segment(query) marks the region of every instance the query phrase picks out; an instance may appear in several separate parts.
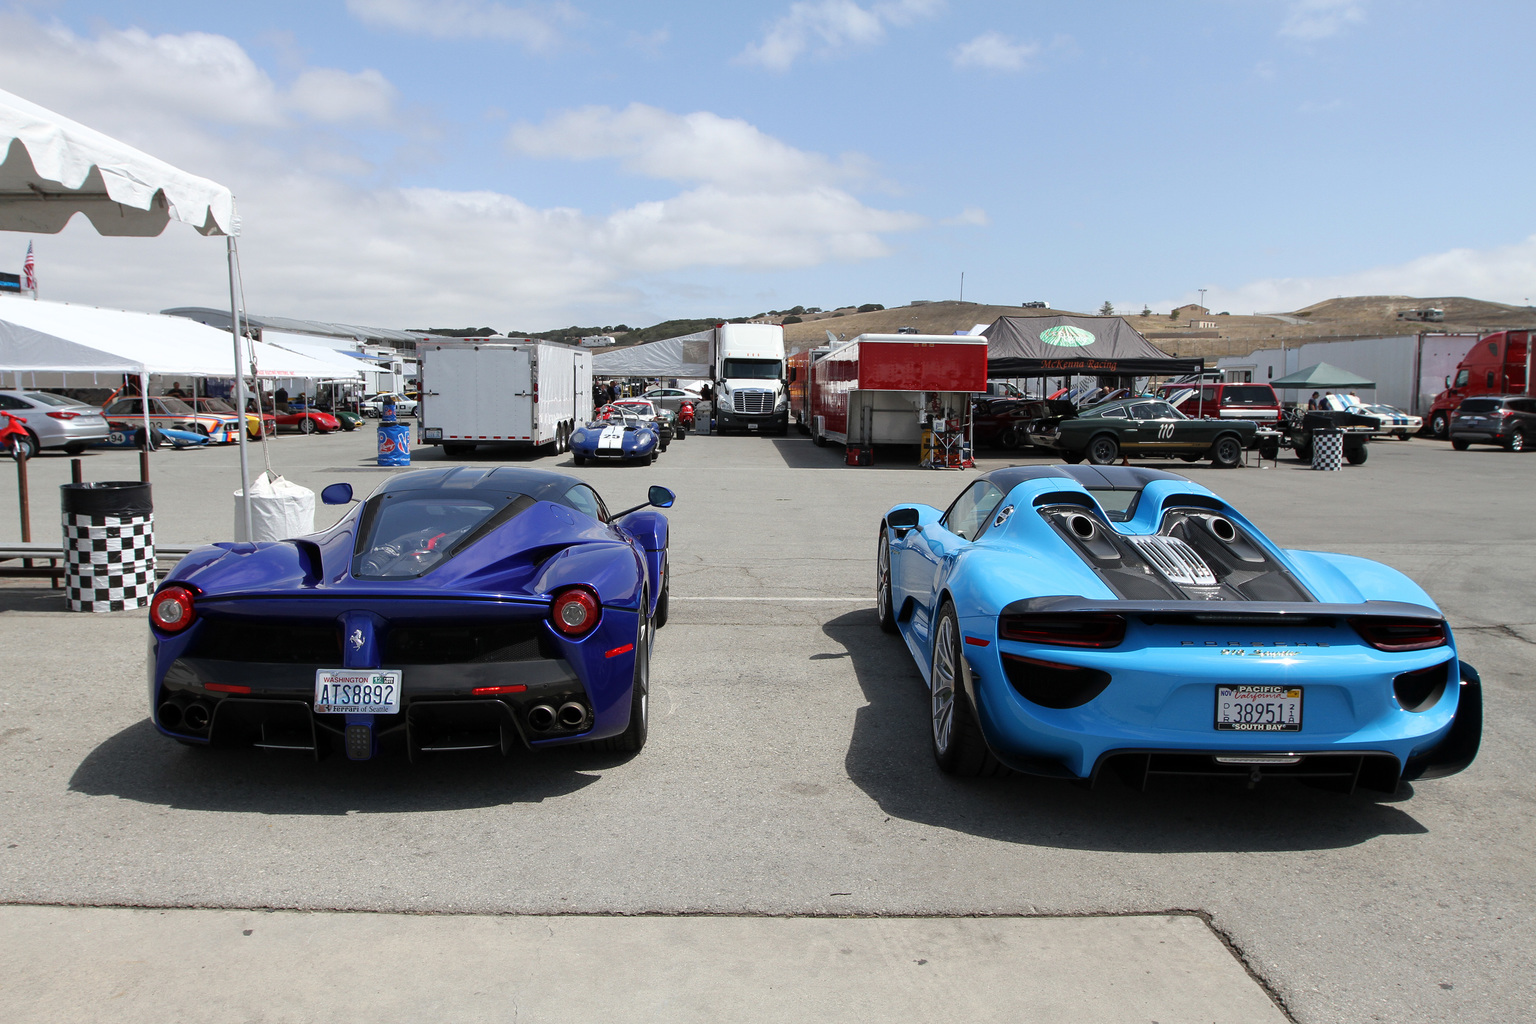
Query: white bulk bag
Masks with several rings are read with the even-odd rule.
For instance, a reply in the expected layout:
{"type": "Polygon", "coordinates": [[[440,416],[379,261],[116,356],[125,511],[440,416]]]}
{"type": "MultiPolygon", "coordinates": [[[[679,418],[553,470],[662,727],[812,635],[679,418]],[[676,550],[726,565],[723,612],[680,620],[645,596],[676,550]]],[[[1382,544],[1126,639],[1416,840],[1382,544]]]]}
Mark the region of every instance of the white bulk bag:
{"type": "Polygon", "coordinates": [[[265,472],[252,482],[250,500],[252,537],[246,538],[241,489],[234,492],[235,540],[240,541],[278,541],[314,533],[315,492],[269,472],[265,472]]]}

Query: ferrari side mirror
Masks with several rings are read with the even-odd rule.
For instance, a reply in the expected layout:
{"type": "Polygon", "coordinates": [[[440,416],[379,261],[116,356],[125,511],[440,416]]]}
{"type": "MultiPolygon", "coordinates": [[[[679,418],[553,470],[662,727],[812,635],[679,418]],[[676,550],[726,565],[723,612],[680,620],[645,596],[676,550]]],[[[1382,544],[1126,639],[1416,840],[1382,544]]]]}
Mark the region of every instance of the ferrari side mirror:
{"type": "Polygon", "coordinates": [[[659,508],[671,508],[675,501],[675,493],[666,487],[653,485],[648,488],[648,500],[650,505],[659,508]]]}
{"type": "Polygon", "coordinates": [[[353,489],[351,485],[345,482],[328,485],[321,491],[321,499],[324,504],[331,505],[342,505],[350,503],[353,499],[353,489]]]}
{"type": "Polygon", "coordinates": [[[916,508],[901,508],[893,511],[887,515],[887,523],[891,528],[900,530],[915,528],[919,522],[919,514],[916,508]]]}

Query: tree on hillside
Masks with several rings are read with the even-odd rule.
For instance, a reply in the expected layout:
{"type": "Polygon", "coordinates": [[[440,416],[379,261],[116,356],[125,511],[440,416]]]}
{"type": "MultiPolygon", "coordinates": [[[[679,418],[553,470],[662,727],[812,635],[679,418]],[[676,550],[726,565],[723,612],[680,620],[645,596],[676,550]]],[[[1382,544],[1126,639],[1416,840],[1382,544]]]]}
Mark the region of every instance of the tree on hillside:
{"type": "Polygon", "coordinates": [[[1143,317],[1148,317],[1152,316],[1152,312],[1149,306],[1144,306],[1144,307],[1140,315],[1143,317]]]}
{"type": "Polygon", "coordinates": [[[783,318],[782,323],[784,325],[797,324],[803,322],[802,318],[800,316],[792,315],[788,315],[783,318]]]}
{"type": "Polygon", "coordinates": [[[1169,319],[1176,322],[1180,316],[1180,309],[1176,308],[1170,311],[1169,319]]]}
{"type": "Polygon", "coordinates": [[[857,313],[863,313],[884,310],[885,308],[882,304],[874,303],[867,303],[857,307],[857,313]]]}
{"type": "Polygon", "coordinates": [[[1114,308],[1111,302],[1106,300],[1099,309],[1099,315],[1106,316],[1114,315],[1114,308]]]}

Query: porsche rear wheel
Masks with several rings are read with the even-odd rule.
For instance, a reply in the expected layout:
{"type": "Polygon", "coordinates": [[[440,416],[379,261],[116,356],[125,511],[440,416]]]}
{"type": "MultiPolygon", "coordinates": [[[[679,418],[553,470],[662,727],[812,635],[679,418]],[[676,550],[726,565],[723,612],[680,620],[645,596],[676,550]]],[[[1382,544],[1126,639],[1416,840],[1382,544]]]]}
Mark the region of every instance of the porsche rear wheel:
{"type": "Polygon", "coordinates": [[[971,777],[994,777],[1007,774],[1008,770],[989,751],[976,720],[964,684],[970,672],[963,654],[957,617],[953,605],[946,600],[934,631],[933,657],[930,678],[932,749],[939,768],[947,774],[971,777]]]}
{"type": "Polygon", "coordinates": [[[1100,435],[1091,440],[1086,451],[1087,460],[1094,465],[1110,465],[1115,463],[1119,456],[1119,444],[1113,436],[1107,435],[1100,435]]]}
{"type": "Polygon", "coordinates": [[[877,608],[880,628],[887,633],[897,633],[897,625],[894,612],[892,596],[889,542],[883,524],[878,547],[877,570],[877,608]]]}

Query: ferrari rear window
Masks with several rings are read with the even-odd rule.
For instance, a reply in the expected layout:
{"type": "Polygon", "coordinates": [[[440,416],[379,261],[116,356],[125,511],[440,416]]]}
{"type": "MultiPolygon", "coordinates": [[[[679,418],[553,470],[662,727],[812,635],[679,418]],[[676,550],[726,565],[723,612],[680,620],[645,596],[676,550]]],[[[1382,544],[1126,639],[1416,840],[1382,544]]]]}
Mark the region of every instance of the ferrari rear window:
{"type": "Polygon", "coordinates": [[[354,550],[354,575],[360,578],[387,579],[419,577],[455,553],[483,527],[498,525],[534,503],[524,495],[507,495],[503,501],[480,496],[408,492],[385,493],[370,500],[360,519],[358,540],[354,550]]]}

